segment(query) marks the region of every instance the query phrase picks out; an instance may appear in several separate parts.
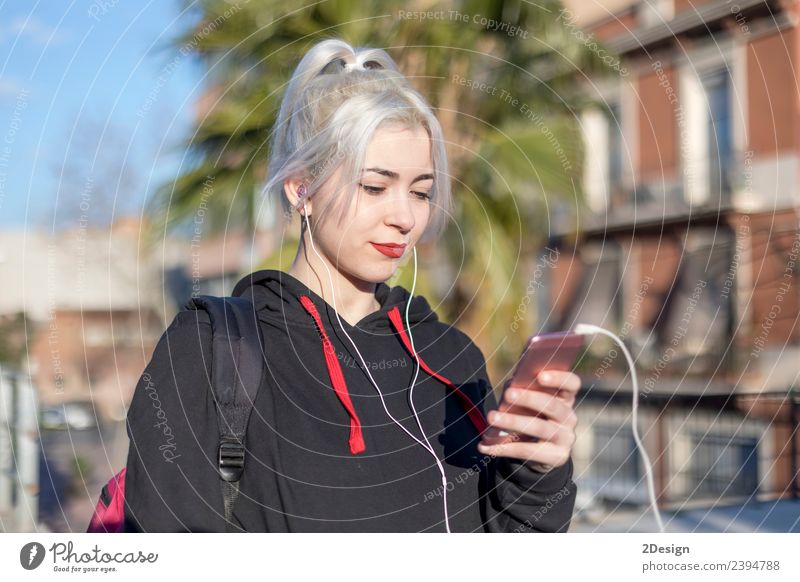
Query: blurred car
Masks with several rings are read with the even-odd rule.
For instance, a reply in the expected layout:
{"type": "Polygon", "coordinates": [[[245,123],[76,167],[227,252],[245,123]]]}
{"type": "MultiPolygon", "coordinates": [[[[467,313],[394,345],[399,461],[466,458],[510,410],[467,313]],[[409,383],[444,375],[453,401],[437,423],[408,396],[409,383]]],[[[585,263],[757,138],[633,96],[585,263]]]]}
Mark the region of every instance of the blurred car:
{"type": "Polygon", "coordinates": [[[97,421],[91,403],[81,402],[69,402],[61,405],[47,406],[41,408],[40,417],[40,424],[41,428],[50,429],[70,429],[83,430],[93,428],[97,426],[97,421]]]}

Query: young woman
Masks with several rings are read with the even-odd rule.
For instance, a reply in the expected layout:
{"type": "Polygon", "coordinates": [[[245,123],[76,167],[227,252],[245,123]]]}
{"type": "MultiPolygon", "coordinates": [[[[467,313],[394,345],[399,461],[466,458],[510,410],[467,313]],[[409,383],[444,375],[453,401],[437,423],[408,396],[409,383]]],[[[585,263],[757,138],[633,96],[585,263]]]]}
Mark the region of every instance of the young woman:
{"type": "MultiPolygon", "coordinates": [[[[538,389],[512,395],[530,413],[498,415],[482,352],[463,332],[438,320],[425,298],[385,283],[408,258],[416,266],[416,244],[440,235],[451,204],[444,136],[430,105],[408,83],[385,50],[356,49],[336,38],[314,45],[298,65],[287,87],[271,143],[267,194],[280,197],[286,211],[301,214],[301,242],[289,272],[268,269],[250,274],[237,284],[232,295],[248,298],[254,305],[265,340],[267,371],[247,429],[247,466],[232,515],[235,527],[247,531],[390,532],[440,532],[567,531],[577,490],[572,480],[571,449],[575,439],[574,399],[581,382],[573,373],[548,371],[538,377],[538,389]],[[517,434],[537,437],[489,447],[480,438],[489,424],[517,434]]],[[[216,473],[217,420],[209,387],[210,327],[200,312],[180,312],[160,341],[133,399],[153,418],[131,424],[125,513],[129,529],[144,531],[195,531],[219,528],[221,516],[219,479],[216,473]]]]}

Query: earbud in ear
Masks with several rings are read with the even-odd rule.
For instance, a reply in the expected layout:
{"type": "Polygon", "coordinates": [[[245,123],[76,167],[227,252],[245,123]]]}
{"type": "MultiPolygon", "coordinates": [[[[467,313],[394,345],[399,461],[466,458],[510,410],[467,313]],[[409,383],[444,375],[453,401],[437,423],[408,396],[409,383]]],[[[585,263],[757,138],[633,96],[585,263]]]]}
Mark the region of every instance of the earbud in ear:
{"type": "Polygon", "coordinates": [[[297,190],[298,200],[294,208],[299,212],[301,205],[305,211],[306,202],[305,201],[305,197],[308,193],[307,188],[305,184],[300,184],[297,190]]]}

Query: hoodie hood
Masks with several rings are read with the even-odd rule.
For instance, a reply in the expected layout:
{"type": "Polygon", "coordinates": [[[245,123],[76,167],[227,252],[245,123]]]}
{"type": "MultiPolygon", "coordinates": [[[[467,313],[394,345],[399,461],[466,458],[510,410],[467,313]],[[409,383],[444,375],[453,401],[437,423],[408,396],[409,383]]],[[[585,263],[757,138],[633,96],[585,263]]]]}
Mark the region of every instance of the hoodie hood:
{"type": "MultiPolygon", "coordinates": [[[[260,318],[287,325],[303,327],[316,327],[315,321],[310,317],[301,300],[303,296],[308,297],[316,308],[326,326],[335,325],[338,329],[339,323],[333,307],[303,283],[288,273],[279,270],[270,269],[254,272],[244,277],[235,286],[232,295],[246,298],[254,304],[260,318]]],[[[410,293],[401,286],[390,287],[384,282],[377,284],[375,296],[381,306],[379,310],[369,314],[356,323],[355,327],[361,330],[385,335],[393,333],[388,312],[398,306],[404,322],[406,318],[405,312],[410,293]]],[[[435,322],[439,319],[423,296],[414,296],[411,301],[408,318],[410,324],[425,322],[435,322]]],[[[354,327],[342,318],[342,323],[348,330],[354,327]]]]}

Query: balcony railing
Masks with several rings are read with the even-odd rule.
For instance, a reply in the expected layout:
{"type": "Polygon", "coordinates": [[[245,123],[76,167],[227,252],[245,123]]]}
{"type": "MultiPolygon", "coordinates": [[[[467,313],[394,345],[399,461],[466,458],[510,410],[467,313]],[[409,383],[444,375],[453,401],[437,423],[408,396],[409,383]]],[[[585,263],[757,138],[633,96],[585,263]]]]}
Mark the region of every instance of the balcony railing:
{"type": "Polygon", "coordinates": [[[620,181],[609,184],[608,214],[623,220],[633,220],[634,216],[639,220],[645,220],[695,214],[704,210],[725,209],[733,204],[733,193],[747,186],[757,190],[758,185],[748,184],[748,154],[744,152],[734,152],[727,161],[712,156],[695,164],[704,177],[702,186],[706,193],[701,197],[699,192],[686,192],[684,181],[684,171],[680,169],[667,176],[638,181],[634,186],[627,185],[620,181]]]}

